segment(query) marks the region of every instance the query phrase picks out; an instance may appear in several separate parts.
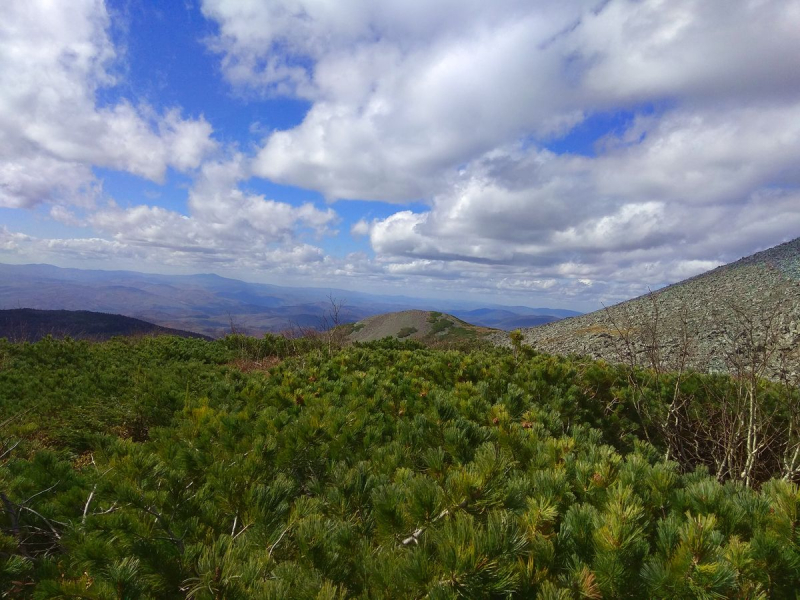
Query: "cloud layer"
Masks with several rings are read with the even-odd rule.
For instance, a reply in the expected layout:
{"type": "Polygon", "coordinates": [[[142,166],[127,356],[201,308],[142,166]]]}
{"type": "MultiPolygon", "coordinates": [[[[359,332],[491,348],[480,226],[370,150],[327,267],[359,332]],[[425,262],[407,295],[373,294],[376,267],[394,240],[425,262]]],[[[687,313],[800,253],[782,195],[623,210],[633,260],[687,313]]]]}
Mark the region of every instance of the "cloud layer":
{"type": "Polygon", "coordinates": [[[201,13],[216,29],[205,41],[237,100],[258,107],[263,99],[302,99],[311,105],[301,122],[287,129],[255,133],[248,148],[227,147],[215,140],[214,123],[173,106],[153,107],[111,92],[124,76],[123,57],[110,36],[111,18],[102,0],[77,0],[66,5],[29,0],[10,0],[0,10],[0,205],[28,209],[46,205],[54,221],[92,230],[84,239],[49,240],[0,229],[0,251],[86,253],[188,265],[223,265],[295,273],[356,286],[364,282],[435,288],[442,293],[470,293],[586,307],[627,297],[797,236],[800,229],[800,0],[542,0],[436,0],[277,0],[273,1],[199,0],[201,13]],[[161,184],[172,170],[190,176],[184,211],[139,199],[108,199],[95,168],[122,171],[161,184]],[[331,202],[360,199],[393,205],[337,231],[346,209],[303,202],[279,202],[246,190],[252,178],[319,192],[331,202]],[[368,241],[369,252],[326,253],[322,238],[340,235],[368,241]]]}
{"type": "Polygon", "coordinates": [[[783,0],[731,3],[720,0],[611,0],[606,2],[384,3],[345,2],[341,12],[323,1],[273,2],[268,10],[224,0],[205,0],[205,13],[221,24],[214,48],[223,55],[224,72],[233,84],[268,94],[302,94],[314,104],[300,126],[268,136],[255,159],[255,173],[279,182],[313,188],[332,198],[359,198],[401,203],[421,198],[430,204],[428,211],[399,210],[387,218],[361,221],[352,228],[354,235],[367,235],[379,261],[390,271],[467,278],[488,275],[497,281],[584,281],[583,285],[661,285],[798,235],[800,225],[800,87],[800,2],[783,0]],[[555,154],[547,146],[593,116],[617,112],[632,116],[623,127],[597,142],[591,155],[555,154]]]}
{"type": "Polygon", "coordinates": [[[267,199],[259,195],[247,194],[237,187],[238,182],[246,178],[243,156],[237,155],[224,162],[205,162],[189,194],[189,216],[155,206],[140,205],[125,209],[113,205],[95,212],[88,220],[95,229],[110,235],[125,246],[165,250],[190,262],[213,261],[255,266],[273,266],[276,258],[290,260],[290,264],[317,262],[323,258],[321,250],[308,244],[297,244],[296,238],[301,229],[316,237],[327,234],[338,219],[332,209],[319,210],[308,202],[297,207],[267,199]]]}

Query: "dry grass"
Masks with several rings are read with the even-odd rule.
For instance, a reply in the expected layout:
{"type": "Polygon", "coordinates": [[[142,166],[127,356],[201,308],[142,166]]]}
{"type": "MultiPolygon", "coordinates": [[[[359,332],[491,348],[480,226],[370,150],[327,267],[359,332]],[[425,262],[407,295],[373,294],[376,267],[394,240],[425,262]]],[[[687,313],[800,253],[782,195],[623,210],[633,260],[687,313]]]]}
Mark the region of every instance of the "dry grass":
{"type": "Polygon", "coordinates": [[[271,356],[258,360],[243,358],[239,358],[227,364],[229,366],[238,370],[243,373],[248,373],[260,371],[263,372],[267,372],[274,367],[283,361],[277,356],[271,356]]]}

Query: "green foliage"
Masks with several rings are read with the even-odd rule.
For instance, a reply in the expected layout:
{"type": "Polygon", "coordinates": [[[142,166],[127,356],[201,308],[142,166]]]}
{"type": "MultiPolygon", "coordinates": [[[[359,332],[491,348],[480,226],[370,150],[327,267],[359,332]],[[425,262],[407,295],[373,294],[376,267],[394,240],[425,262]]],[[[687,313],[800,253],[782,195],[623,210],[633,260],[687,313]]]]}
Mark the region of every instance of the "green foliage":
{"type": "Polygon", "coordinates": [[[415,327],[404,327],[399,330],[396,337],[400,338],[404,338],[408,337],[414,333],[418,331],[415,327]]]}
{"type": "Polygon", "coordinates": [[[439,334],[454,326],[453,321],[441,315],[434,317],[437,313],[432,313],[431,318],[428,319],[431,324],[431,334],[439,334]]]}
{"type": "MultiPolygon", "coordinates": [[[[628,373],[603,363],[494,349],[469,352],[428,349],[413,341],[388,339],[331,352],[317,341],[233,336],[214,342],[169,338],[118,340],[100,344],[47,340],[32,345],[0,343],[0,589],[14,596],[44,598],[509,598],[793,598],[800,585],[800,491],[795,483],[774,479],[756,490],[731,482],[722,484],[706,470],[663,460],[663,441],[635,408],[628,373]],[[269,371],[236,368],[244,360],[272,362],[269,371]]],[[[710,406],[726,380],[686,377],[698,406],[710,406]]],[[[666,396],[640,373],[642,387],[658,415],[666,396]]]]}
{"type": "Polygon", "coordinates": [[[252,360],[261,360],[267,357],[275,357],[284,358],[307,353],[311,351],[321,349],[324,345],[323,337],[315,336],[293,337],[271,334],[266,334],[261,339],[238,334],[227,336],[218,343],[230,351],[235,353],[238,358],[244,358],[252,360]]]}

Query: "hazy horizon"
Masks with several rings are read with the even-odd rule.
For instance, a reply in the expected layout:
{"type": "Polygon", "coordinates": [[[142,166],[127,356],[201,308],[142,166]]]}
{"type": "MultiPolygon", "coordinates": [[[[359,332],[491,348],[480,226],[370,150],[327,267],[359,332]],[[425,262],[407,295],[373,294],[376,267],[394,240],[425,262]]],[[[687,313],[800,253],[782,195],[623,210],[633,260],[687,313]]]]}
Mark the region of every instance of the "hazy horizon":
{"type": "Polygon", "coordinates": [[[374,2],[192,0],[173,2],[7,0],[0,10],[0,263],[39,263],[74,268],[177,274],[210,273],[250,282],[302,287],[330,287],[381,294],[587,311],[640,295],[789,240],[800,234],[800,0],[729,3],[723,0],[602,0],[374,2]]]}
{"type": "MultiPolygon", "coordinates": [[[[459,298],[455,298],[443,296],[426,295],[423,289],[419,294],[413,293],[400,293],[392,294],[380,292],[360,291],[353,288],[341,288],[326,286],[275,284],[266,284],[286,289],[317,290],[324,292],[317,301],[324,302],[334,301],[346,306],[348,302],[347,293],[353,293],[357,296],[363,294],[369,296],[379,296],[389,300],[393,298],[404,301],[418,301],[427,302],[431,305],[447,306],[475,305],[471,308],[500,307],[512,308],[551,309],[559,311],[571,311],[578,315],[601,307],[589,307],[586,312],[567,307],[549,306],[533,306],[500,302],[494,297],[483,298],[470,296],[459,298]],[[336,294],[329,298],[331,293],[336,294]]],[[[255,281],[208,272],[168,273],[127,269],[88,269],[80,267],[61,267],[47,263],[0,263],[0,267],[7,265],[17,267],[54,267],[58,269],[77,269],[82,271],[110,273],[131,273],[136,275],[147,276],[169,277],[170,275],[190,278],[194,276],[202,277],[210,275],[245,283],[259,285],[265,282],[255,281]]],[[[0,303],[0,310],[22,308],[19,306],[5,306],[0,303]]]]}

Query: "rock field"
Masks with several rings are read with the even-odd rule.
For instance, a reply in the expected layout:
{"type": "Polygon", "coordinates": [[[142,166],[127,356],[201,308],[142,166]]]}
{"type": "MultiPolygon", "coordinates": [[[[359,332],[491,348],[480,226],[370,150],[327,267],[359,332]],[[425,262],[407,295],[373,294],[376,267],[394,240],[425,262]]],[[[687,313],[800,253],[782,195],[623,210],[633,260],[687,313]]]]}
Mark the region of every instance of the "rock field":
{"type": "MultiPolygon", "coordinates": [[[[595,312],[524,330],[524,343],[548,353],[586,355],[611,361],[658,368],[679,369],[682,365],[696,370],[750,373],[754,370],[773,379],[787,379],[797,383],[800,375],[800,238],[635,299],[595,312]]],[[[510,344],[507,334],[495,334],[493,342],[505,345],[510,344]]]]}

